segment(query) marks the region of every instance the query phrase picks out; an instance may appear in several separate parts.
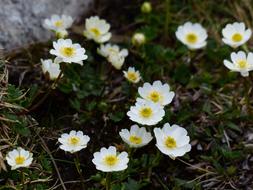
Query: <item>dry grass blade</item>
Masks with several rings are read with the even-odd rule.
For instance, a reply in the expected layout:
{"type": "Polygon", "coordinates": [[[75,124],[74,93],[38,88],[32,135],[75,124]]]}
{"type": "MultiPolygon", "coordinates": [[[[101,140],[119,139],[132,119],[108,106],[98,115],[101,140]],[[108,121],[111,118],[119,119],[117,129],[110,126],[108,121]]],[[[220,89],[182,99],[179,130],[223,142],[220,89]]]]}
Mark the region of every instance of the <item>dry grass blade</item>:
{"type": "Polygon", "coordinates": [[[62,179],[56,163],[50,151],[42,137],[39,135],[38,135],[40,140],[42,144],[41,145],[43,148],[48,154],[54,166],[56,171],[62,187],[64,189],[62,190],[67,190],[62,179]]]}

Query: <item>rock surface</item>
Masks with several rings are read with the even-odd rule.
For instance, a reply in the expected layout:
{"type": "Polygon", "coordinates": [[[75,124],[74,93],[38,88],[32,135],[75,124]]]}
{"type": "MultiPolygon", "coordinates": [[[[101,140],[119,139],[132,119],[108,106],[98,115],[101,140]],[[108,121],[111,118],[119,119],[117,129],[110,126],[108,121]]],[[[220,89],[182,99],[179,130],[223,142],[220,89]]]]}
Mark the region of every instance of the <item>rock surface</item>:
{"type": "Polygon", "coordinates": [[[0,3],[0,48],[2,49],[9,50],[20,47],[27,44],[38,41],[44,41],[50,38],[51,33],[42,27],[42,22],[44,19],[49,17],[53,14],[64,14],[72,16],[74,20],[81,16],[88,11],[93,0],[1,0],[0,3]]]}

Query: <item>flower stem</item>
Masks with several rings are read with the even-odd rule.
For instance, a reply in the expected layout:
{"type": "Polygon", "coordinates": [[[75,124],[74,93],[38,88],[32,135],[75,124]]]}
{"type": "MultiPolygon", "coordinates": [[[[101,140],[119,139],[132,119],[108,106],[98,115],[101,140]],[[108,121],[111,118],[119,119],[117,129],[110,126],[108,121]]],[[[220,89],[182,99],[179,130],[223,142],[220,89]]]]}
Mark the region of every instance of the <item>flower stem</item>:
{"type": "MultiPolygon", "coordinates": [[[[134,148],[129,147],[128,152],[129,161],[129,165],[128,168],[130,168],[132,164],[133,159],[132,156],[134,154],[135,150],[134,148]]],[[[127,172],[127,170],[124,171],[127,172]]]]}
{"type": "Polygon", "coordinates": [[[245,43],[242,47],[244,51],[248,53],[249,51],[249,50],[246,44],[245,43]]]}
{"type": "Polygon", "coordinates": [[[194,70],[194,62],[195,52],[192,50],[188,50],[189,53],[188,54],[189,58],[188,56],[188,61],[187,61],[189,64],[190,70],[194,70]]]}
{"type": "Polygon", "coordinates": [[[47,92],[36,104],[32,106],[27,110],[24,111],[20,113],[17,114],[20,115],[26,114],[32,111],[42,104],[50,94],[56,87],[59,81],[63,74],[63,70],[61,70],[61,71],[57,78],[47,90],[47,92]]]}
{"type": "Polygon", "coordinates": [[[250,85],[248,84],[250,84],[246,77],[244,77],[244,90],[245,102],[247,110],[247,113],[250,114],[251,114],[250,101],[249,92],[250,94],[250,85]]]}
{"type": "MultiPolygon", "coordinates": [[[[153,159],[151,164],[148,170],[147,176],[147,180],[150,181],[150,180],[152,173],[153,168],[157,166],[162,158],[162,153],[161,155],[160,151],[157,150],[157,152],[154,159],[153,159]]],[[[148,165],[150,161],[150,155],[148,155],[148,165]]]]}
{"type": "Polygon", "coordinates": [[[76,158],[74,160],[75,165],[78,173],[80,176],[82,188],[85,189],[85,187],[84,182],[85,184],[84,179],[82,174],[82,170],[80,166],[80,161],[78,153],[75,154],[76,158]]]}
{"type": "Polygon", "coordinates": [[[130,147],[129,146],[128,152],[128,156],[130,159],[133,153],[134,153],[134,149],[130,147]]]}
{"type": "Polygon", "coordinates": [[[21,169],[20,172],[21,181],[22,185],[22,189],[24,190],[28,189],[27,188],[25,184],[25,175],[23,169],[21,169]]]}
{"type": "Polygon", "coordinates": [[[106,176],[106,190],[111,190],[111,177],[112,177],[110,172],[108,172],[106,176]]]}
{"type": "Polygon", "coordinates": [[[165,39],[167,39],[168,35],[168,29],[170,18],[170,10],[169,12],[170,6],[170,0],[166,0],[165,3],[165,22],[164,31],[165,39]]]}

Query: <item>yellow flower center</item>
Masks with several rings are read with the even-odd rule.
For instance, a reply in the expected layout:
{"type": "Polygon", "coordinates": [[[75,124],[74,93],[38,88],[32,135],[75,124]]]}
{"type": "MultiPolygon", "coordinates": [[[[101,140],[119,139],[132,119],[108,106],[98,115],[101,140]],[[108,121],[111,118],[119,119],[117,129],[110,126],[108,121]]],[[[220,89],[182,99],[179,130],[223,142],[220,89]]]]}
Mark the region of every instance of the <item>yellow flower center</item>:
{"type": "Polygon", "coordinates": [[[61,20],[56,21],[54,24],[56,27],[61,27],[63,25],[63,21],[61,20]]]}
{"type": "Polygon", "coordinates": [[[137,145],[142,143],[142,138],[134,135],[131,135],[129,139],[130,142],[134,144],[138,144],[137,145]]]}
{"type": "Polygon", "coordinates": [[[24,164],[25,158],[24,156],[19,156],[15,158],[15,161],[17,165],[21,165],[24,164]]]}
{"type": "Polygon", "coordinates": [[[156,91],[152,91],[149,95],[149,99],[150,99],[154,102],[158,102],[159,101],[161,97],[160,93],[156,91]]]}
{"type": "Polygon", "coordinates": [[[111,53],[113,53],[117,54],[119,52],[114,48],[108,48],[108,51],[111,53]]]}
{"type": "Polygon", "coordinates": [[[145,107],[140,110],[140,115],[145,118],[149,118],[152,114],[153,113],[151,108],[147,107],[145,107]]]}
{"type": "Polygon", "coordinates": [[[245,69],[247,66],[247,61],[245,60],[241,60],[237,62],[239,68],[241,69],[245,69]]]}
{"type": "Polygon", "coordinates": [[[115,166],[113,165],[117,164],[118,160],[117,156],[113,155],[109,155],[105,157],[104,160],[105,164],[109,165],[110,166],[115,166]]]}
{"type": "Polygon", "coordinates": [[[77,145],[80,141],[80,138],[75,136],[71,137],[70,136],[69,143],[69,144],[73,145],[77,145]]]}
{"type": "Polygon", "coordinates": [[[232,36],[232,40],[235,42],[240,42],[242,39],[243,38],[241,34],[240,33],[236,33],[232,36]]]}
{"type": "Polygon", "coordinates": [[[196,43],[198,39],[197,35],[193,33],[190,33],[186,35],[186,40],[187,42],[192,44],[196,43]]]}
{"type": "Polygon", "coordinates": [[[100,30],[96,28],[91,28],[90,31],[96,35],[94,36],[98,36],[101,35],[100,30]]]}
{"type": "Polygon", "coordinates": [[[172,137],[168,136],[165,141],[165,146],[170,149],[175,148],[177,145],[175,139],[172,137]]]}
{"type": "Polygon", "coordinates": [[[131,81],[136,81],[138,77],[136,73],[134,72],[128,72],[127,74],[127,78],[131,81]]]}
{"type": "Polygon", "coordinates": [[[62,54],[67,57],[72,57],[75,53],[75,49],[72,47],[62,47],[60,50],[61,54],[62,54]]]}

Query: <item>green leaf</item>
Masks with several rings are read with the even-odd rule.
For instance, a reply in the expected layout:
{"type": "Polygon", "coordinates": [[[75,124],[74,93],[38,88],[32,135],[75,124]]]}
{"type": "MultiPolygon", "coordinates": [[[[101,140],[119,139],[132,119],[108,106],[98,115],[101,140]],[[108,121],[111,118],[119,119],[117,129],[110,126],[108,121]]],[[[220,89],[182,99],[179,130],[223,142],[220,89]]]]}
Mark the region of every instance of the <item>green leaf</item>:
{"type": "Polygon", "coordinates": [[[112,121],[117,122],[121,121],[124,117],[125,115],[125,113],[123,112],[118,112],[114,113],[109,113],[109,117],[112,121]]]}

